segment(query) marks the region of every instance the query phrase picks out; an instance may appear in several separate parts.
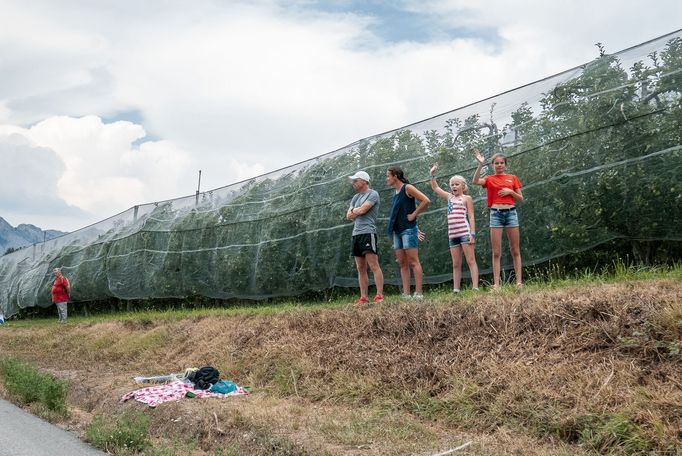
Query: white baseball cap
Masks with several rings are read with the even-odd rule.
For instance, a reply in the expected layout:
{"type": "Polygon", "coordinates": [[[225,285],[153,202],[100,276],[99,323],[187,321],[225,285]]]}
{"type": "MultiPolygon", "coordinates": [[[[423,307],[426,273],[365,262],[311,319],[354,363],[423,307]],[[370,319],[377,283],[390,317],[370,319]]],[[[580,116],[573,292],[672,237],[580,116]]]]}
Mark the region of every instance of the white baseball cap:
{"type": "Polygon", "coordinates": [[[354,175],[348,177],[353,180],[357,179],[361,179],[369,183],[370,182],[370,178],[368,174],[364,171],[359,171],[354,174],[354,175]]]}

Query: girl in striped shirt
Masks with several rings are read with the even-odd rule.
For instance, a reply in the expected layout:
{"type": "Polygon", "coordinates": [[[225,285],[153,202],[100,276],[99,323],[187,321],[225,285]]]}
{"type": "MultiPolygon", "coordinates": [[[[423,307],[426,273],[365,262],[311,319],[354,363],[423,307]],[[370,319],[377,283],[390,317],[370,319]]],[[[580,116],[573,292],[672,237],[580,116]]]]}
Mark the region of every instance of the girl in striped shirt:
{"type": "Polygon", "coordinates": [[[447,214],[449,244],[453,267],[453,293],[459,293],[461,281],[462,257],[463,252],[471,274],[473,289],[478,290],[478,269],[475,257],[474,247],[475,241],[475,219],[472,198],[466,194],[468,189],[465,179],[458,175],[451,177],[449,183],[451,193],[445,191],[439,187],[436,181],[435,174],[438,168],[438,162],[430,168],[430,176],[431,186],[438,196],[448,201],[447,214]]]}

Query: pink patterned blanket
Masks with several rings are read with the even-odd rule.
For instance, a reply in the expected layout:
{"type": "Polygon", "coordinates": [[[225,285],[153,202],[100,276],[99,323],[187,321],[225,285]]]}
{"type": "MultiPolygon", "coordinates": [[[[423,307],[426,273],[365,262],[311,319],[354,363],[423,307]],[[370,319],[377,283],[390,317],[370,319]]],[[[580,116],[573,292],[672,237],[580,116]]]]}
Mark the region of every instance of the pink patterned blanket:
{"type": "Polygon", "coordinates": [[[143,388],[127,393],[121,397],[121,403],[132,398],[153,407],[165,402],[180,400],[189,392],[193,393],[198,397],[213,397],[224,398],[229,396],[233,396],[249,394],[245,389],[240,387],[235,391],[225,394],[214,393],[206,390],[198,390],[180,381],[175,381],[168,384],[143,388]]]}

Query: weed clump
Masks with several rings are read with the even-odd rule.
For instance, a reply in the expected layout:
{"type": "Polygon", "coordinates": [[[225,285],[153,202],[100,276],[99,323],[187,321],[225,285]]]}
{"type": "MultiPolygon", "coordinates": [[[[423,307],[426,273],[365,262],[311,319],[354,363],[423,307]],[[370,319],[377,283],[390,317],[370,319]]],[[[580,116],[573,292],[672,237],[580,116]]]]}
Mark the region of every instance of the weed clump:
{"type": "Polygon", "coordinates": [[[649,452],[654,447],[654,443],[646,434],[640,426],[623,413],[606,413],[604,414],[585,414],[559,424],[553,430],[558,437],[568,442],[580,444],[602,454],[606,452],[614,453],[615,452],[627,454],[640,454],[649,452]]]}
{"type": "Polygon", "coordinates": [[[123,454],[132,453],[144,450],[149,444],[149,438],[150,418],[141,412],[127,412],[118,416],[97,416],[87,425],[85,434],[87,439],[93,446],[114,454],[123,454]]]}
{"type": "Polygon", "coordinates": [[[6,388],[11,395],[15,397],[23,404],[41,403],[50,411],[62,416],[67,414],[66,400],[67,383],[48,374],[42,374],[29,364],[13,358],[0,359],[0,375],[6,388]]]}

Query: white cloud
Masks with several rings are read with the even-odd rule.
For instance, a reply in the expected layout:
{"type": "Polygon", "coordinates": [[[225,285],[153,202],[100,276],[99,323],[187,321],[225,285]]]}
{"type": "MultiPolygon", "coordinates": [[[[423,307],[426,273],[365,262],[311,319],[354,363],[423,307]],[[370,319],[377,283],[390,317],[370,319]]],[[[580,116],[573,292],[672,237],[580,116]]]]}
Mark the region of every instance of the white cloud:
{"type": "Polygon", "coordinates": [[[1,216],[14,225],[28,221],[40,222],[45,221],[59,224],[46,226],[65,226],[63,222],[77,221],[77,225],[72,223],[68,226],[75,227],[88,220],[89,215],[74,205],[70,205],[59,195],[57,184],[64,170],[64,164],[54,151],[48,148],[37,146],[16,130],[0,128],[0,157],[3,163],[3,175],[0,181],[0,200],[1,216]]]}
{"type": "Polygon", "coordinates": [[[49,118],[29,128],[0,126],[0,151],[3,160],[13,163],[9,170],[15,178],[30,176],[31,184],[21,188],[6,180],[7,190],[0,206],[6,209],[23,207],[32,214],[41,213],[48,215],[67,207],[82,209],[71,213],[82,217],[84,211],[90,215],[84,219],[71,222],[67,229],[72,230],[126,209],[137,203],[162,200],[176,193],[183,179],[187,179],[191,171],[187,168],[188,158],[182,150],[169,141],[148,141],[136,146],[135,142],[145,137],[145,131],[141,126],[123,121],[104,123],[96,116],[74,118],[61,116],[49,118]],[[42,202],[46,196],[48,206],[55,210],[47,210],[42,202]]]}
{"type": "Polygon", "coordinates": [[[339,148],[358,139],[441,113],[591,60],[598,54],[593,43],[603,41],[612,52],[677,28],[682,6],[673,0],[650,3],[642,0],[553,2],[530,0],[522,2],[448,0],[413,3],[412,8],[451,29],[467,29],[472,33],[428,43],[384,42],[370,28],[380,20],[355,13],[323,13],[307,9],[309,2],[275,2],[220,2],[198,0],[189,7],[183,2],[135,2],[122,0],[106,9],[95,3],[59,1],[4,4],[0,24],[0,74],[0,122],[14,127],[38,146],[54,151],[65,166],[56,186],[63,201],[103,217],[136,204],[194,193],[197,170],[202,169],[202,189],[215,188],[339,148]],[[139,113],[139,122],[101,122],[127,110],[139,113]],[[145,141],[147,131],[160,140],[145,141]]]}

